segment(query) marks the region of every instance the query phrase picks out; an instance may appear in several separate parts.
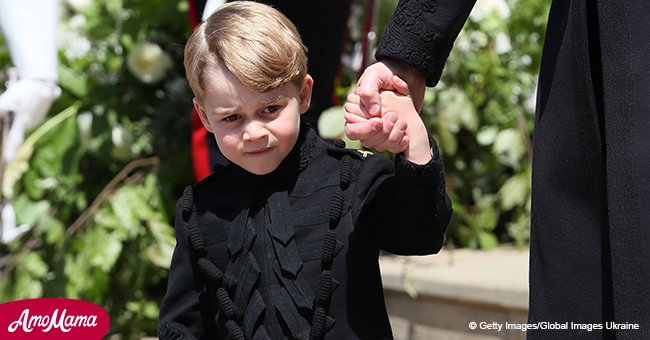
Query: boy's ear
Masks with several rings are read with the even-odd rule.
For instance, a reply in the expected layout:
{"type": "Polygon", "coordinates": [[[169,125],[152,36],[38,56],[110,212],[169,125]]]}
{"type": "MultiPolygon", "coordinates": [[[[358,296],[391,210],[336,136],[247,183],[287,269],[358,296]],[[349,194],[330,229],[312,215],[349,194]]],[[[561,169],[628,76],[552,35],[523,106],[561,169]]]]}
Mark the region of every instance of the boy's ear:
{"type": "Polygon", "coordinates": [[[300,100],[300,112],[301,114],[305,113],[308,109],[310,105],[312,93],[313,83],[313,79],[308,73],[305,78],[299,94],[300,100]]]}
{"type": "Polygon", "coordinates": [[[213,133],[208,119],[206,113],[204,109],[197,99],[198,98],[193,98],[193,103],[195,110],[196,110],[201,121],[206,130],[212,133],[213,133]]]}

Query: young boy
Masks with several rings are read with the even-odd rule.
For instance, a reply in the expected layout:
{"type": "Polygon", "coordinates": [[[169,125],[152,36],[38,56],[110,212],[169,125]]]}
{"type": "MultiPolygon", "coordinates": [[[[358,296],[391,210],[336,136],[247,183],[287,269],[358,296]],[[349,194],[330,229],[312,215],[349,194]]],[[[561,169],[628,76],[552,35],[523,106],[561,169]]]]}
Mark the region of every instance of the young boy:
{"type": "Polygon", "coordinates": [[[397,155],[394,166],[388,159],[324,143],[299,117],[309,106],[313,81],[306,71],[306,51],[293,24],[277,10],[255,2],[236,1],[224,5],[193,33],[185,48],[185,66],[188,79],[195,95],[195,106],[205,127],[214,134],[219,148],[231,163],[186,191],[178,203],[176,227],[177,244],[172,261],[167,292],[160,309],[159,334],[160,339],[198,338],[273,339],[374,339],[393,338],[384,303],[378,257],[380,248],[398,254],[430,254],[440,250],[451,213],[450,203],[445,191],[443,166],[434,141],[430,139],[409,98],[385,92],[382,107],[392,109],[391,139],[405,147],[404,153],[397,155]]]}

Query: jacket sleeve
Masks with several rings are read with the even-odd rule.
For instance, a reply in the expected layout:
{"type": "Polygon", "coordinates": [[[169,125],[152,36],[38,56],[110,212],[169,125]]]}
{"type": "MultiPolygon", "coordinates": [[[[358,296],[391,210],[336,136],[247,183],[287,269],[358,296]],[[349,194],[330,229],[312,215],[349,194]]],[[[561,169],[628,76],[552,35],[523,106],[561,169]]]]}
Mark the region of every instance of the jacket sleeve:
{"type": "Polygon", "coordinates": [[[204,337],[213,323],[207,309],[209,304],[200,302],[205,298],[205,282],[196,265],[195,257],[191,250],[188,233],[187,222],[183,220],[180,200],[177,204],[175,226],[177,243],[172,258],[169,274],[167,290],[160,307],[160,312],[158,326],[158,335],[160,339],[199,339],[204,337]]]}
{"type": "Polygon", "coordinates": [[[353,202],[353,214],[358,230],[374,239],[379,248],[400,255],[422,255],[436,253],[440,250],[444,242],[446,229],[452,214],[451,203],[446,192],[444,166],[435,142],[431,137],[433,160],[421,166],[406,160],[401,154],[397,155],[393,166],[385,157],[373,156],[364,162],[359,172],[353,202]]]}
{"type": "Polygon", "coordinates": [[[476,0],[400,0],[378,44],[375,56],[377,60],[387,58],[402,61],[421,71],[427,77],[427,86],[434,86],[438,83],[445,63],[456,39],[474,5],[476,0]]]}

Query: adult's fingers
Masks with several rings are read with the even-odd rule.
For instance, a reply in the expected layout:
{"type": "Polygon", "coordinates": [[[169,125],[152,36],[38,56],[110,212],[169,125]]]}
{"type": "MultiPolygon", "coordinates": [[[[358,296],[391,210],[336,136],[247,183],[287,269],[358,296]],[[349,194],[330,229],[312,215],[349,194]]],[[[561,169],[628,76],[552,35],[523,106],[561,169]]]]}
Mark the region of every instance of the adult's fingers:
{"type": "Polygon", "coordinates": [[[360,97],[361,107],[369,114],[375,116],[379,116],[381,111],[381,105],[380,90],[389,90],[393,89],[392,80],[393,72],[388,65],[382,62],[378,62],[365,69],[357,84],[354,93],[360,97]]]}
{"type": "Polygon", "coordinates": [[[372,84],[363,82],[355,89],[354,94],[360,96],[360,106],[362,111],[365,115],[372,116],[379,116],[381,112],[381,100],[378,88],[376,84],[372,84]]]}
{"type": "Polygon", "coordinates": [[[406,96],[410,95],[410,91],[407,83],[397,75],[393,75],[392,80],[393,85],[396,91],[401,94],[406,96]]]}

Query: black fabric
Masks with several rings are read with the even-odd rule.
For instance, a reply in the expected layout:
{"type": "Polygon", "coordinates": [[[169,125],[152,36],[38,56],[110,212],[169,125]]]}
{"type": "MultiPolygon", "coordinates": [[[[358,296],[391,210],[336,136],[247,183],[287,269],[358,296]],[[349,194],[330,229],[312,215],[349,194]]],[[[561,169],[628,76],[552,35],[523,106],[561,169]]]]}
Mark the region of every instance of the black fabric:
{"type": "Polygon", "coordinates": [[[647,339],[650,335],[650,307],[647,294],[649,273],[644,266],[644,246],[644,239],[634,235],[642,235],[644,231],[641,222],[641,207],[639,178],[645,174],[639,172],[639,138],[634,126],[644,119],[648,121],[649,106],[637,107],[637,97],[648,98],[648,91],[638,93],[634,90],[644,89],[635,84],[633,68],[637,67],[641,74],[648,72],[647,54],[641,55],[633,53],[633,36],[636,43],[635,47],[648,46],[646,34],[639,35],[639,31],[648,33],[648,16],[642,19],[638,17],[636,22],[632,21],[632,11],[645,9],[647,15],[650,5],[641,4],[632,8],[629,1],[610,0],[598,2],[598,17],[601,45],[609,48],[601,49],[602,69],[603,103],[602,109],[605,117],[605,143],[610,246],[614,319],[639,324],[646,329],[636,332],[616,332],[619,338],[647,339]]]}
{"type": "Polygon", "coordinates": [[[530,321],[546,321],[595,323],[604,326],[603,330],[588,331],[570,330],[561,332],[535,331],[529,333],[530,339],[563,338],[596,339],[600,338],[637,339],[650,339],[650,316],[647,303],[648,285],[648,218],[642,219],[643,210],[640,192],[649,189],[638,180],[642,172],[638,161],[649,156],[648,135],[638,128],[649,123],[647,98],[648,90],[649,44],[645,41],[650,28],[647,18],[632,20],[632,12],[648,13],[649,5],[643,1],[624,2],[554,1],[550,15],[539,83],[539,98],[535,129],[533,168],[533,216],[531,228],[530,321]],[[639,324],[640,330],[607,330],[607,322],[639,324]]]}
{"type": "Polygon", "coordinates": [[[377,60],[387,58],[402,61],[416,68],[426,75],[428,86],[433,86],[438,83],[445,63],[451,51],[453,44],[472,8],[476,0],[400,0],[388,25],[383,33],[376,50],[375,56],[377,60]]]}
{"type": "Polygon", "coordinates": [[[226,338],[242,334],[246,338],[383,339],[392,337],[384,302],[378,263],[379,250],[383,248],[403,255],[435,253],[441,248],[445,230],[451,216],[450,202],[445,192],[444,171],[436,149],[434,160],[425,165],[414,165],[398,154],[394,165],[386,158],[336,147],[321,140],[309,125],[303,124],[297,145],[276,171],[264,176],[253,175],[232,164],[224,167],[193,187],[191,217],[179,207],[186,207],[188,199],[179,199],[176,226],[177,244],[170,269],[168,289],[161,305],[159,324],[161,340],[169,334],[191,334],[196,338],[226,338]],[[207,265],[197,265],[200,258],[209,259],[223,274],[223,285],[210,277],[222,277],[207,265]],[[195,225],[201,230],[201,241],[192,242],[190,236],[195,225]]]}
{"type": "MultiPolygon", "coordinates": [[[[529,322],[597,324],[605,329],[585,330],[528,330],[528,339],[650,339],[650,318],[648,296],[650,289],[650,210],[646,207],[650,197],[650,60],[650,3],[642,0],[626,1],[561,0],[553,2],[548,23],[539,80],[533,147],[533,160],[529,322]],[[639,324],[639,330],[609,330],[607,322],[639,324]]],[[[377,57],[402,60],[423,71],[431,85],[437,82],[450,48],[474,0],[400,0],[390,25],[379,43],[377,57]]]]}

